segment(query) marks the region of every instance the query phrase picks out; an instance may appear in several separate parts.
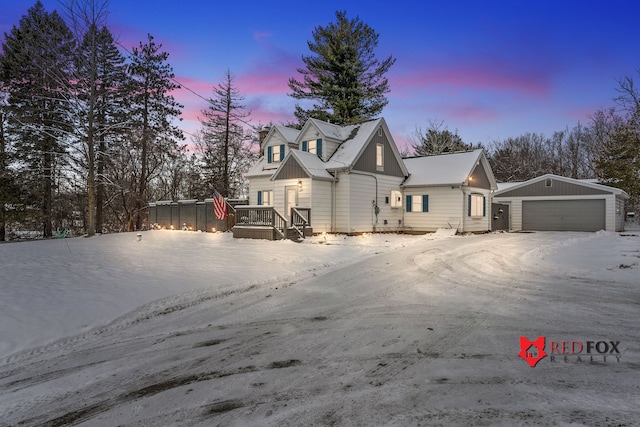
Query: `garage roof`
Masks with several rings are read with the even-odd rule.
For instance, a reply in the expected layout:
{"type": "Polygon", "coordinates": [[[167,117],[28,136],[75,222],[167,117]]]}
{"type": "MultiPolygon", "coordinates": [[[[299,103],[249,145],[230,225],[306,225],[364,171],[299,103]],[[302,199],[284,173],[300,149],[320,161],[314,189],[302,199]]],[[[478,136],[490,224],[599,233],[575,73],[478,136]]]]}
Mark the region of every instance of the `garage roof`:
{"type": "Polygon", "coordinates": [[[628,194],[622,190],[617,188],[595,183],[590,180],[581,180],[559,176],[554,174],[546,174],[524,182],[512,184],[507,183],[499,185],[499,190],[494,193],[494,197],[517,197],[540,196],[564,196],[583,195],[606,194],[614,194],[624,199],[629,198],[628,194]]]}

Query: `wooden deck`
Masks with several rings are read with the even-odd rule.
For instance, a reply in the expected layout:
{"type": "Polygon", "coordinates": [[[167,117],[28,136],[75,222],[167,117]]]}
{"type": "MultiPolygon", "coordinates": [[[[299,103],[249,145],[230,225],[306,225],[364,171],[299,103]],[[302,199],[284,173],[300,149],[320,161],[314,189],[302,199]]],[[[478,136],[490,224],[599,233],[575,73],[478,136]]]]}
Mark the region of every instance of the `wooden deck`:
{"type": "Polygon", "coordinates": [[[312,235],[311,221],[311,212],[310,208],[295,207],[291,209],[290,222],[272,206],[238,206],[236,209],[236,223],[232,230],[234,238],[246,238],[272,240],[288,239],[298,241],[312,235]]]}

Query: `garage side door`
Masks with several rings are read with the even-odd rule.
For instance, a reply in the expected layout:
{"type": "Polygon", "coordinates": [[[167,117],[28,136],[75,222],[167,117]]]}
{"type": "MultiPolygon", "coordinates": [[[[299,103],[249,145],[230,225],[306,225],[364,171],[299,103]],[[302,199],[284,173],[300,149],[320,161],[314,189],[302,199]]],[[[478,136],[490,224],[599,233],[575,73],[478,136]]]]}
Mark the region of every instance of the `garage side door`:
{"type": "Polygon", "coordinates": [[[528,230],[551,231],[596,231],[605,229],[605,200],[600,199],[596,200],[549,200],[523,201],[522,212],[523,229],[528,230]]]}

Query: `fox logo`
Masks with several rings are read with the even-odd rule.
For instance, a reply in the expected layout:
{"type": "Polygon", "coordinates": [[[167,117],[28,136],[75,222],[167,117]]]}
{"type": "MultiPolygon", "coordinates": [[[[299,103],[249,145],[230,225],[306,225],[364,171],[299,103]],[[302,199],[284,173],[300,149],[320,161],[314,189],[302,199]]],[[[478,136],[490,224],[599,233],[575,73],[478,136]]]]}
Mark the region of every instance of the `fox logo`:
{"type": "Polygon", "coordinates": [[[531,367],[535,367],[538,362],[542,359],[548,355],[544,350],[545,344],[545,337],[541,336],[531,342],[526,336],[520,336],[520,347],[521,349],[518,355],[524,359],[531,367]]]}

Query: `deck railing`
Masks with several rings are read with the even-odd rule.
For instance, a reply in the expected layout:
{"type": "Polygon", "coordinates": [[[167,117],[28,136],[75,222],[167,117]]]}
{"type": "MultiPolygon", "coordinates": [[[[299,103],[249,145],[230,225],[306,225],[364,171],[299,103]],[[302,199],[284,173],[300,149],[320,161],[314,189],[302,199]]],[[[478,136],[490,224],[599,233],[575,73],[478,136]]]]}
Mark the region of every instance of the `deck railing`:
{"type": "Polygon", "coordinates": [[[287,221],[273,206],[236,206],[235,221],[236,226],[252,226],[272,228],[275,232],[278,239],[286,239],[287,221]]]}
{"type": "Polygon", "coordinates": [[[292,227],[302,239],[305,237],[305,232],[306,228],[310,226],[311,216],[311,208],[293,207],[291,209],[291,222],[292,227]]]}

